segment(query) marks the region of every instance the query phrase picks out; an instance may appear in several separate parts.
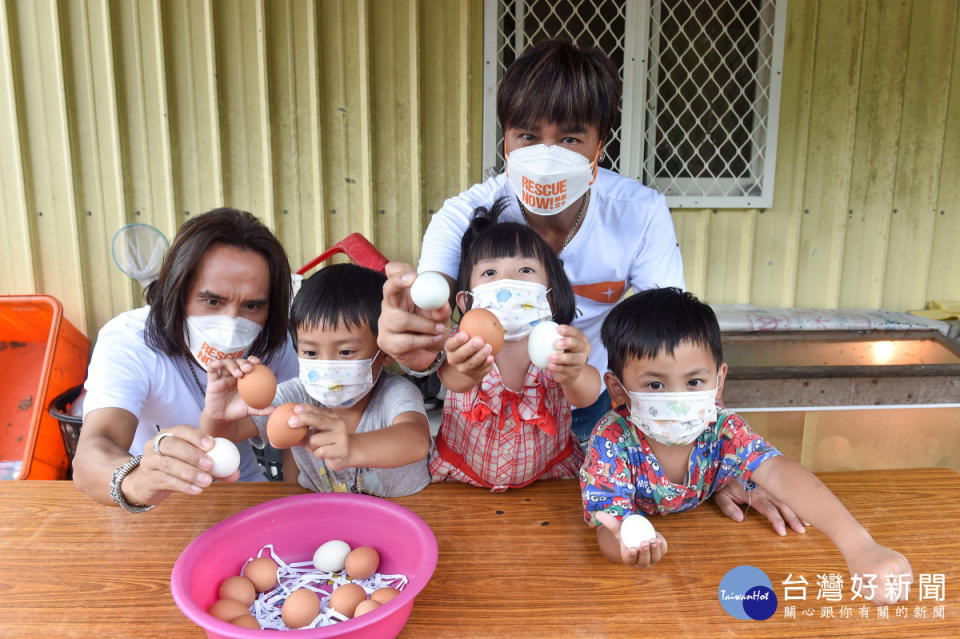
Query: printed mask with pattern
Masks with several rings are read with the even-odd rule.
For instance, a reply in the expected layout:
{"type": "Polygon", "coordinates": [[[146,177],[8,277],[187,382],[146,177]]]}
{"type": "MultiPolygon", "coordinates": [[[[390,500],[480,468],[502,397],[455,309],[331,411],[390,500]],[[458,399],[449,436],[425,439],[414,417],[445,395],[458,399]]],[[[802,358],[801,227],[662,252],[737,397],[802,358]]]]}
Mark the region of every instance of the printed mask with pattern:
{"type": "Polygon", "coordinates": [[[323,360],[299,358],[299,378],[309,396],[327,408],[347,408],[354,405],[372,390],[378,379],[373,377],[372,366],[380,351],[371,358],[360,360],[323,360]]]}
{"type": "Polygon", "coordinates": [[[676,446],[687,445],[693,442],[717,420],[716,394],[719,383],[719,374],[717,387],[701,391],[677,392],[641,392],[627,390],[620,381],[621,386],[630,398],[630,420],[644,435],[662,444],[676,446]]]}
{"type": "Polygon", "coordinates": [[[504,339],[508,341],[517,341],[528,336],[534,325],[543,320],[552,318],[552,311],[547,298],[548,289],[539,283],[508,279],[502,279],[475,286],[471,292],[473,299],[473,308],[483,308],[495,314],[505,331],[504,339]]]}

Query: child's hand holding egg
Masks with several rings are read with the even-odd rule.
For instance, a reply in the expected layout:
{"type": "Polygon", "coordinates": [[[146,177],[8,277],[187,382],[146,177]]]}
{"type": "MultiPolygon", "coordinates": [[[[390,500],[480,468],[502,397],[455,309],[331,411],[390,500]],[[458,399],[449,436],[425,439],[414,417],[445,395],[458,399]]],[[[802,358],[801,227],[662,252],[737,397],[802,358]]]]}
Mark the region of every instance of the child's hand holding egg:
{"type": "Polygon", "coordinates": [[[444,346],[448,364],[463,376],[478,382],[490,371],[495,357],[504,344],[504,331],[496,315],[486,309],[472,309],[463,315],[457,332],[447,340],[444,346]]]}
{"type": "Polygon", "coordinates": [[[536,366],[542,369],[547,369],[550,363],[549,358],[551,354],[560,352],[555,347],[556,340],[563,339],[558,330],[559,326],[556,322],[545,320],[536,324],[531,331],[528,337],[528,354],[532,363],[536,366]]]}
{"type": "MultiPolygon", "coordinates": [[[[605,529],[604,534],[609,533],[616,541],[612,542],[619,545],[620,563],[639,568],[647,568],[660,561],[667,551],[667,544],[663,536],[656,532],[648,518],[644,515],[632,514],[624,518],[622,522],[609,512],[599,511],[594,513],[597,522],[605,529]]],[[[613,557],[607,557],[613,561],[613,557]]]]}
{"type": "Polygon", "coordinates": [[[587,363],[591,347],[585,335],[577,328],[567,325],[559,325],[552,321],[544,320],[535,325],[528,337],[528,353],[532,362],[541,369],[549,369],[554,379],[562,385],[569,384],[577,380],[587,363]],[[556,345],[559,341],[563,349],[558,349],[556,345]],[[551,358],[555,353],[557,357],[551,358]]]}

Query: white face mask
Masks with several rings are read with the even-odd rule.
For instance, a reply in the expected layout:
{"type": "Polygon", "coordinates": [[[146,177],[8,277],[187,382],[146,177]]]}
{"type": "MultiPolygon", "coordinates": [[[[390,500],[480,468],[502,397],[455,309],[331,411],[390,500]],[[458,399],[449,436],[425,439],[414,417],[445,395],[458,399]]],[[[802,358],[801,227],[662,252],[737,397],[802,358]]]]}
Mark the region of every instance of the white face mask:
{"type": "Polygon", "coordinates": [[[208,370],[210,364],[217,360],[228,359],[239,359],[245,357],[249,349],[263,328],[260,324],[241,317],[234,318],[227,315],[219,314],[215,315],[187,316],[185,329],[187,346],[191,354],[204,370],[208,370]]]}
{"type": "Polygon", "coordinates": [[[504,340],[515,341],[525,338],[536,324],[542,320],[552,318],[552,312],[547,297],[548,288],[539,283],[510,279],[502,279],[475,286],[471,292],[473,299],[473,308],[483,308],[495,314],[505,331],[504,340]]]}
{"type": "Polygon", "coordinates": [[[506,174],[515,192],[526,209],[533,213],[541,215],[554,215],[561,212],[586,193],[596,177],[596,156],[592,162],[580,154],[558,145],[536,144],[515,149],[507,157],[506,174]]]}
{"type": "Polygon", "coordinates": [[[373,378],[372,369],[373,362],[379,355],[380,351],[371,358],[360,360],[320,360],[299,358],[299,379],[309,396],[327,408],[347,408],[354,405],[372,390],[377,380],[373,378]]]}
{"type": "Polygon", "coordinates": [[[621,385],[630,398],[630,419],[645,436],[665,445],[689,445],[717,419],[716,398],[717,388],[700,391],[682,392],[637,392],[627,390],[621,385]]]}

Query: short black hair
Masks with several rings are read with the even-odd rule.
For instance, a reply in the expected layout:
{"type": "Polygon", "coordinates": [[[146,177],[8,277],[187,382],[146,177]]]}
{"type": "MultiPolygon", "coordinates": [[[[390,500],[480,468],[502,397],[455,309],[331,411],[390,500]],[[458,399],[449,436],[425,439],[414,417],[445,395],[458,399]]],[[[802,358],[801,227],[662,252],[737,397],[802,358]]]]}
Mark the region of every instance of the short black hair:
{"type": "Polygon", "coordinates": [[[383,296],[383,286],[387,277],[379,272],[353,264],[329,264],[304,280],[294,299],[290,314],[290,334],[296,346],[297,342],[296,330],[301,327],[326,329],[338,327],[342,324],[349,328],[368,327],[376,338],[378,331],[378,324],[383,296]]]}
{"type": "Polygon", "coordinates": [[[525,51],[506,69],[498,89],[497,102],[497,115],[502,127],[528,128],[542,119],[572,129],[575,125],[592,124],[598,127],[600,139],[606,142],[615,126],[621,98],[622,84],[616,67],[609,57],[597,48],[581,49],[565,39],[550,39],[539,42],[525,51]]]}
{"type": "Polygon", "coordinates": [[[291,274],[288,259],[280,243],[270,230],[251,213],[230,208],[218,208],[196,216],[185,223],[179,230],[164,257],[158,277],[144,291],[145,301],[150,306],[145,329],[145,344],[156,352],[172,356],[190,354],[185,339],[187,295],[198,264],[208,249],[218,245],[226,245],[254,251],[262,255],[268,263],[270,287],[268,299],[268,315],[266,325],[252,344],[249,353],[269,361],[286,343],[287,323],[291,292],[291,274]]]}
{"type": "Polygon", "coordinates": [[[613,374],[622,379],[623,370],[629,358],[642,359],[655,357],[663,348],[671,356],[679,343],[688,342],[709,349],[718,367],[722,364],[723,358],[720,328],[715,314],[710,306],[700,301],[692,294],[673,287],[649,289],[635,294],[621,301],[606,317],[601,327],[601,340],[608,353],[608,367],[613,374]]]}
{"type": "MultiPolygon", "coordinates": [[[[470,279],[474,266],[481,260],[515,256],[538,259],[544,266],[547,277],[548,298],[554,321],[560,324],[571,324],[576,314],[575,298],[572,287],[563,268],[563,263],[542,237],[526,225],[513,222],[498,223],[499,216],[506,207],[510,199],[503,197],[490,208],[480,207],[475,209],[469,226],[462,239],[461,246],[461,259],[457,287],[457,291],[468,291],[472,288],[470,279]]],[[[467,311],[472,305],[472,299],[469,295],[466,304],[467,311]]]]}

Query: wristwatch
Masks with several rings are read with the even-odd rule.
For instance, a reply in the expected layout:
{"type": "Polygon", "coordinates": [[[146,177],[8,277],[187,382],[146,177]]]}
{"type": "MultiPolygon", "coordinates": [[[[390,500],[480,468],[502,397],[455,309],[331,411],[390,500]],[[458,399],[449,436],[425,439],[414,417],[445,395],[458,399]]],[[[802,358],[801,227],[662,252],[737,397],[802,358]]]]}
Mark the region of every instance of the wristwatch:
{"type": "Polygon", "coordinates": [[[121,483],[130,472],[139,466],[142,456],[141,454],[133,457],[116,469],[113,474],[110,484],[110,495],[113,501],[119,505],[125,510],[134,513],[141,513],[152,509],[156,507],[155,505],[146,505],[142,504],[138,505],[130,504],[124,497],[121,490],[121,483]]]}
{"type": "Polygon", "coordinates": [[[414,377],[421,378],[427,377],[437,371],[445,359],[445,351],[441,350],[437,355],[434,361],[426,371],[416,371],[409,368],[398,360],[395,360],[397,364],[403,372],[414,377]]]}

